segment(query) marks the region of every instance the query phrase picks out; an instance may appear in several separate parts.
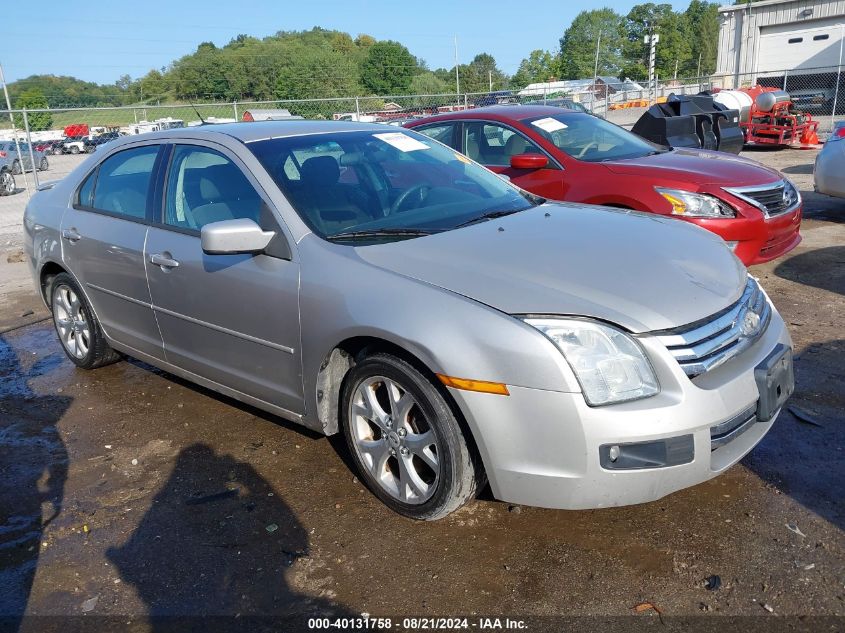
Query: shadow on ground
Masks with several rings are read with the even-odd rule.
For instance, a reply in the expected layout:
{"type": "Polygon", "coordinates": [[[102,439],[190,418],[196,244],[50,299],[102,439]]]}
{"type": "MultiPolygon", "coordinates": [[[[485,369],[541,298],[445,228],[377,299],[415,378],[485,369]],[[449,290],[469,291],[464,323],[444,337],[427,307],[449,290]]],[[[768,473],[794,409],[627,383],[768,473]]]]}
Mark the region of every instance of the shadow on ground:
{"type": "Polygon", "coordinates": [[[43,357],[29,366],[24,365],[4,336],[0,337],[0,455],[0,615],[3,619],[4,630],[16,631],[28,602],[41,550],[43,530],[61,513],[68,467],[68,455],[57,426],[72,400],[68,397],[37,394],[30,383],[49,371],[64,359],[60,351],[43,357]]]}
{"type": "Polygon", "coordinates": [[[814,249],[792,256],[781,263],[774,269],[774,273],[781,278],[801,284],[807,285],[843,295],[845,295],[845,246],[830,246],[830,247],[814,249]]]}

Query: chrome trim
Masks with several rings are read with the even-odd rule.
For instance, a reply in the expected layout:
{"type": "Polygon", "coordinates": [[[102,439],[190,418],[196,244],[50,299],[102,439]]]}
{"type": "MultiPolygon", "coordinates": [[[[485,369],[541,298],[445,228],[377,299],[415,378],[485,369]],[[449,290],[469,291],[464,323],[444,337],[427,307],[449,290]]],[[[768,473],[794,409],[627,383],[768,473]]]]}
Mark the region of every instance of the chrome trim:
{"type": "Polygon", "coordinates": [[[724,191],[733,195],[745,201],[760,210],[766,218],[777,217],[794,211],[801,205],[802,201],[800,192],[794,184],[784,178],[774,182],[761,185],[757,185],[737,187],[722,187],[724,191]],[[780,190],[781,196],[787,185],[787,184],[792,188],[796,195],[796,199],[795,203],[787,208],[772,214],[764,203],[747,194],[774,192],[780,190]]]}
{"type": "Polygon", "coordinates": [[[710,428],[711,444],[711,452],[731,442],[751,427],[757,421],[756,412],[756,403],[739,414],[710,428]]]}
{"type": "Polygon", "coordinates": [[[650,333],[663,343],[687,375],[692,378],[715,368],[740,354],[754,343],[766,330],[771,320],[772,310],[762,290],[754,279],[749,277],[744,290],[739,300],[724,311],[705,320],[672,330],[650,333]],[[742,331],[749,314],[759,319],[750,334],[742,331]]]}

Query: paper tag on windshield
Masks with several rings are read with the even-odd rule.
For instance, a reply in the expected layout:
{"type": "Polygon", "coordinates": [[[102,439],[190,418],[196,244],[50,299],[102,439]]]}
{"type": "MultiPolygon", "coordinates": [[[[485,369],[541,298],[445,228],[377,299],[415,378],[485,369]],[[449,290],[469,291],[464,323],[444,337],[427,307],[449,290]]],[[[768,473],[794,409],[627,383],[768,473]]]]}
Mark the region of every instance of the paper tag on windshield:
{"type": "Polygon", "coordinates": [[[549,133],[568,128],[567,125],[553,118],[549,117],[541,119],[532,122],[533,125],[549,133]]]}
{"type": "Polygon", "coordinates": [[[398,133],[384,133],[374,134],[373,136],[386,143],[387,143],[403,152],[409,152],[419,150],[426,150],[431,148],[429,146],[407,135],[398,133]]]}

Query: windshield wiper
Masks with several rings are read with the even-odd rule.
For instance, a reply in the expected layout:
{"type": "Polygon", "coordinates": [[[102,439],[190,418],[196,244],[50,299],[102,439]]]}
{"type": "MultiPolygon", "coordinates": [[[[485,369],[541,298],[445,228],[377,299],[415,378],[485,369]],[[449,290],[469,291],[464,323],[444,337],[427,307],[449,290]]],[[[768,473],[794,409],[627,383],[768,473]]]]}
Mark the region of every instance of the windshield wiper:
{"type": "Polygon", "coordinates": [[[355,239],[377,237],[394,236],[405,237],[414,237],[430,235],[438,231],[424,229],[406,228],[384,228],[376,229],[362,230],[343,232],[332,235],[326,237],[326,239],[331,241],[349,239],[355,239]]]}
{"type": "Polygon", "coordinates": [[[460,228],[484,221],[507,216],[526,209],[512,209],[510,210],[502,210],[490,211],[465,221],[456,225],[454,228],[460,228]]]}

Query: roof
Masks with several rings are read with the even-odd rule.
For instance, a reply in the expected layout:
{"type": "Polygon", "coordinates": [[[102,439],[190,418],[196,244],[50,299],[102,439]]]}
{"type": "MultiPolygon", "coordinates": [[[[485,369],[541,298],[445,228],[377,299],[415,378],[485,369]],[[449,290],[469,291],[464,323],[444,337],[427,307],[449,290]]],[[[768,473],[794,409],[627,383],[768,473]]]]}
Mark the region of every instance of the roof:
{"type": "Polygon", "coordinates": [[[119,140],[127,143],[137,139],[150,138],[162,139],[171,138],[207,139],[223,135],[231,137],[246,143],[274,138],[287,137],[334,132],[367,131],[384,132],[390,130],[383,124],[336,121],[291,120],[277,121],[270,120],[266,121],[229,123],[180,128],[123,137],[119,140]]]}
{"type": "Polygon", "coordinates": [[[759,8],[764,8],[768,6],[783,4],[797,1],[795,0],[760,0],[755,2],[732,5],[718,6],[718,12],[723,13],[733,11],[743,11],[750,7],[751,10],[755,10],[759,8]]]}
{"type": "Polygon", "coordinates": [[[470,119],[488,117],[497,118],[505,120],[521,120],[545,115],[550,116],[565,113],[581,113],[577,111],[570,111],[556,106],[540,105],[495,105],[487,107],[475,108],[436,115],[415,121],[407,127],[415,127],[419,124],[442,120],[470,119]]]}

